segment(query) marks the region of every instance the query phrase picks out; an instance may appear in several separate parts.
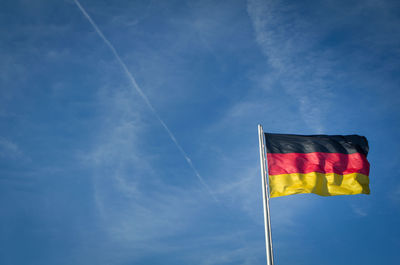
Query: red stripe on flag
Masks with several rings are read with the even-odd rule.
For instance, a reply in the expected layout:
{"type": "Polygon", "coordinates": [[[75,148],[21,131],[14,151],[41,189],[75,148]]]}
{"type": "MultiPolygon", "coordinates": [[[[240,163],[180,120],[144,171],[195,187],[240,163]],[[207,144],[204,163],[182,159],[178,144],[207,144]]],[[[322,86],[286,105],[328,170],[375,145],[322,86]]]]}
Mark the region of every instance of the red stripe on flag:
{"type": "Polygon", "coordinates": [[[288,153],[284,154],[278,153],[267,153],[268,167],[268,171],[270,175],[275,175],[297,173],[308,173],[312,172],[344,174],[359,173],[369,176],[369,163],[364,155],[359,153],[348,154],[334,153],[327,153],[315,152],[313,153],[288,153]]]}

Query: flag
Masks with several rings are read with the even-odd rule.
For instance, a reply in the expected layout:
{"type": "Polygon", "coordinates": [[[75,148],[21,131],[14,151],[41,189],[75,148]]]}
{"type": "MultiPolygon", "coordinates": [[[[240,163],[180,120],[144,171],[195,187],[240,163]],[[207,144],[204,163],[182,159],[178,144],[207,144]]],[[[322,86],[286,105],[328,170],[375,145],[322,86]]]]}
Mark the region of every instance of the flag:
{"type": "Polygon", "coordinates": [[[275,197],[303,193],[313,193],[323,196],[359,194],[369,194],[369,163],[367,160],[367,156],[369,149],[368,142],[365,137],[357,135],[301,135],[279,134],[265,133],[269,179],[270,197],[275,197]]]}

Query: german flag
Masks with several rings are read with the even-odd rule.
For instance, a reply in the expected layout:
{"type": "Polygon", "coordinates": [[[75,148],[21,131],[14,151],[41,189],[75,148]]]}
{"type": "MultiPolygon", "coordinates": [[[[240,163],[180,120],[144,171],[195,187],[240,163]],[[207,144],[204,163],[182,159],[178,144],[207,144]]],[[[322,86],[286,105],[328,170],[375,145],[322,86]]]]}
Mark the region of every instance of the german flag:
{"type": "Polygon", "coordinates": [[[361,194],[369,194],[369,163],[367,159],[369,148],[367,139],[363,136],[355,135],[297,135],[265,133],[269,178],[270,196],[275,197],[303,193],[314,193],[323,196],[361,194]]]}

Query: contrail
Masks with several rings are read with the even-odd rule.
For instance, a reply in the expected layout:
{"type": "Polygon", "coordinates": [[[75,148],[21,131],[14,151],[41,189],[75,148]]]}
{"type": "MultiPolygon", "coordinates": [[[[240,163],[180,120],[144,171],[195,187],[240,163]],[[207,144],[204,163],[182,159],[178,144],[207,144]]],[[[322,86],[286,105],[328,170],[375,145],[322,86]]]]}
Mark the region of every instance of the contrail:
{"type": "Polygon", "coordinates": [[[110,42],[104,35],[90,16],[82,6],[78,0],[74,0],[75,3],[85,17],[90,23],[96,32],[110,49],[127,76],[130,81],[132,85],[143,99],[147,105],[159,121],[171,139],[184,157],[188,164],[195,174],[201,183],[216,201],[218,201],[213,193],[200,174],[194,166],[191,160],[187,154],[181,146],[171,131],[165,123],[158,114],[156,110],[151,103],[140,87],[137,83],[135,79],[119,55],[114,47],[110,42]]]}

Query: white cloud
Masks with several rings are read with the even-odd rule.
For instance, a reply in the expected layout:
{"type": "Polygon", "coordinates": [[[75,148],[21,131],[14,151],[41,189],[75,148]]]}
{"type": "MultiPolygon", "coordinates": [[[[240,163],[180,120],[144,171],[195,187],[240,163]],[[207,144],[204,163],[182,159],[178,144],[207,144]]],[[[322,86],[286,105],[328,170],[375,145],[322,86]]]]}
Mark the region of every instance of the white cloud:
{"type": "Polygon", "coordinates": [[[17,144],[12,141],[5,138],[0,137],[0,157],[11,159],[13,159],[18,158],[23,156],[23,152],[22,152],[17,144]]]}
{"type": "Polygon", "coordinates": [[[351,204],[351,208],[356,215],[363,217],[367,216],[368,214],[365,208],[366,207],[359,206],[361,205],[351,204]]]}
{"type": "Polygon", "coordinates": [[[283,6],[279,3],[274,1],[270,1],[248,0],[248,12],[252,21],[257,43],[272,69],[262,80],[274,80],[279,83],[286,93],[297,101],[300,114],[305,124],[315,132],[320,133],[324,131],[324,118],[330,106],[329,100],[332,95],[331,91],[328,89],[329,83],[327,79],[330,73],[330,69],[335,63],[334,56],[327,51],[316,50],[314,47],[319,41],[319,37],[314,27],[296,13],[291,5],[283,6]]]}

